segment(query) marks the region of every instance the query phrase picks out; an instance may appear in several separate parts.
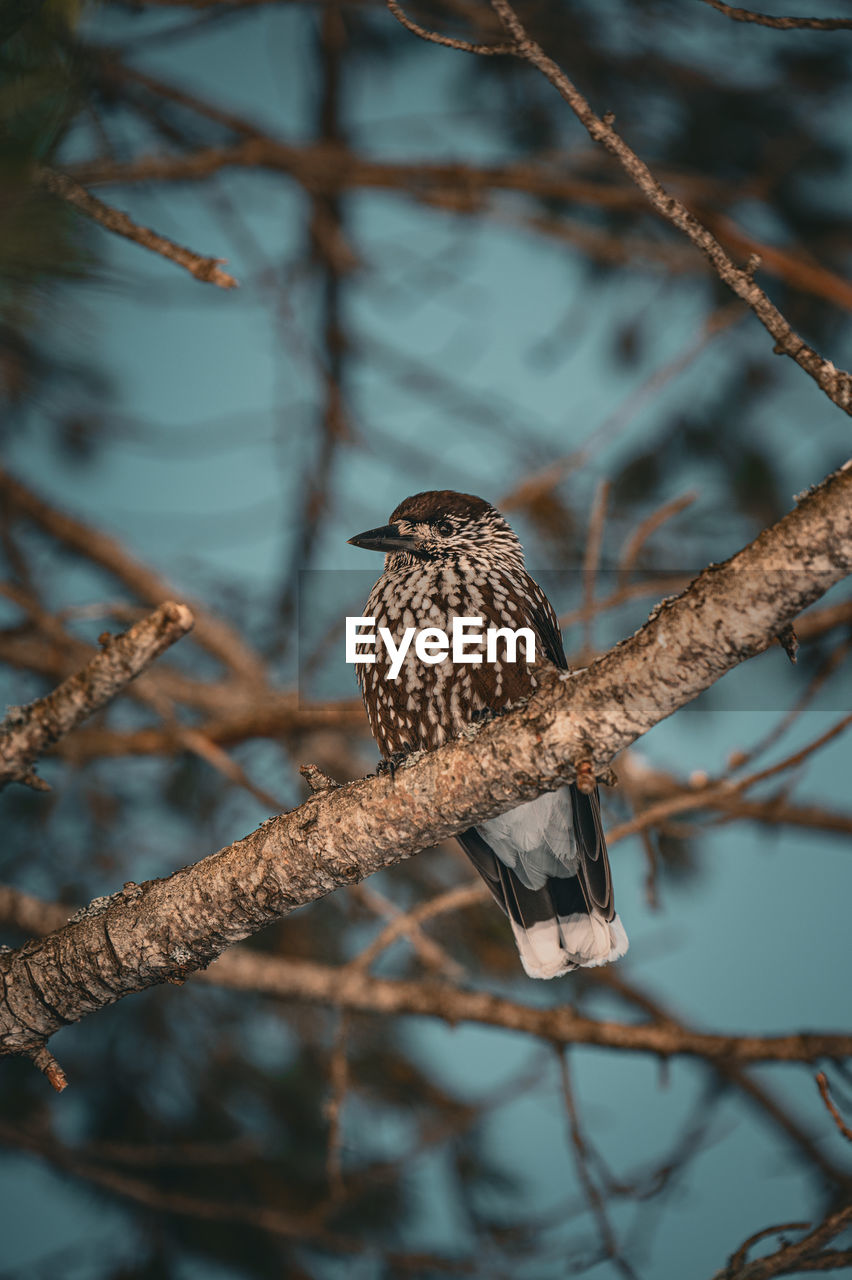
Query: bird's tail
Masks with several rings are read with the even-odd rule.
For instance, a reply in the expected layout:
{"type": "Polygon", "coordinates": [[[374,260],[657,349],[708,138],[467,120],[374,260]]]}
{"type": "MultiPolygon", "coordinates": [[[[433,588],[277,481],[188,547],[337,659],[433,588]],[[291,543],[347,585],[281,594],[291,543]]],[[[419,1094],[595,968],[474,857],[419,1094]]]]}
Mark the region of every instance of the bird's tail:
{"type": "Polygon", "coordinates": [[[522,884],[511,870],[495,859],[509,917],[522,965],[530,978],[547,979],[556,977],[580,967],[595,967],[617,960],[628,950],[628,940],[619,916],[615,913],[609,921],[597,908],[586,903],[579,877],[550,878],[542,889],[530,890],[522,884]]]}
{"type": "Polygon", "coordinates": [[[595,842],[577,832],[579,848],[593,850],[594,858],[581,856],[575,864],[578,873],[548,876],[540,887],[532,888],[522,882],[514,870],[498,857],[479,831],[471,828],[458,837],[466,853],[509,919],[524,970],[532,978],[547,979],[559,976],[580,967],[595,967],[620,959],[628,950],[628,940],[620,919],[614,909],[605,843],[600,825],[596,823],[595,842]]]}

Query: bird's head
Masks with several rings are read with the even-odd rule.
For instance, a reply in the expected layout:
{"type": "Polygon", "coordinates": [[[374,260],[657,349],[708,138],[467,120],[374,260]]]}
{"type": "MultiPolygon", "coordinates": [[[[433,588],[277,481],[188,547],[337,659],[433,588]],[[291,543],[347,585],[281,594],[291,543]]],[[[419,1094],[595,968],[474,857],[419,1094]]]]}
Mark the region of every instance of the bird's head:
{"type": "Polygon", "coordinates": [[[491,504],[476,496],[444,490],[423,492],[407,498],[394,509],[387,525],[366,531],[348,540],[352,545],[412,561],[458,562],[462,560],[480,562],[510,561],[516,566],[523,566],[523,554],[520,542],[506,521],[491,504]]]}

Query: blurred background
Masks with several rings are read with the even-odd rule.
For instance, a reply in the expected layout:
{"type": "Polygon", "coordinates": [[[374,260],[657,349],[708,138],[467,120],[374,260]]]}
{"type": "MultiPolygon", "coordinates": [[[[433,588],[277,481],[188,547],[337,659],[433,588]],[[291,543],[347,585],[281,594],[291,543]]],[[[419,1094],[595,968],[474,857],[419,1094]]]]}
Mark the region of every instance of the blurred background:
{"type": "MultiPolygon", "coordinates": [[[[655,216],[552,89],[528,67],[507,58],[478,58],[418,41],[373,0],[0,4],[0,678],[4,703],[20,704],[82,666],[104,628],[118,631],[164,598],[188,599],[205,621],[123,697],[60,744],[41,766],[50,794],[8,788],[2,798],[4,884],[71,909],[126,882],[164,875],[233,841],[306,793],[297,767],[312,762],[342,781],[375,769],[353,672],[343,661],[342,617],[358,612],[381,565],[345,542],[426,488],[455,488],[493,500],[508,515],[565,624],[566,647],[576,665],[633,631],[707,562],[725,560],[848,456],[849,421],[791,361],[778,357],[763,326],[716,281],[702,256],[655,216]],[[238,290],[190,274],[181,264],[111,233],[67,197],[82,189],[193,254],[182,261],[202,276],[221,265],[238,290]],[[47,170],[79,185],[51,191],[47,170]]],[[[60,1032],[51,1043],[73,1086],[62,1097],[23,1059],[0,1063],[0,1278],[712,1276],[747,1237],[775,1224],[816,1222],[852,1194],[852,1149],[836,1129],[807,1064],[735,1065],[579,1047],[567,1050],[502,1028],[353,1012],[194,981],[147,991],[60,1032]]],[[[449,844],[309,907],[247,943],[287,963],[345,964],[396,981],[441,981],[626,1022],[664,1017],[722,1034],[850,1030],[848,902],[852,896],[848,739],[818,743],[849,712],[852,595],[836,588],[800,625],[799,665],[776,646],[735,672],[650,734],[617,762],[620,786],[603,794],[619,907],[632,949],[614,969],[532,984],[520,971],[509,928],[472,880],[470,865],[449,844]],[[702,806],[701,784],[726,778],[743,786],[702,806]],[[438,898],[423,926],[399,915],[438,898]]],[[[757,253],[757,278],[792,324],[824,357],[852,364],[852,31],[775,30],[733,21],[700,0],[567,0],[518,10],[598,110],[742,263],[757,253]]],[[[452,0],[411,11],[421,21],[454,34],[500,37],[487,6],[452,0]]],[[[852,1116],[852,1074],[827,1067],[837,1106],[852,1116]]],[[[0,943],[19,945],[29,933],[15,913],[0,921],[0,943]]],[[[778,1248],[777,1235],[755,1244],[752,1256],[778,1248]]]]}

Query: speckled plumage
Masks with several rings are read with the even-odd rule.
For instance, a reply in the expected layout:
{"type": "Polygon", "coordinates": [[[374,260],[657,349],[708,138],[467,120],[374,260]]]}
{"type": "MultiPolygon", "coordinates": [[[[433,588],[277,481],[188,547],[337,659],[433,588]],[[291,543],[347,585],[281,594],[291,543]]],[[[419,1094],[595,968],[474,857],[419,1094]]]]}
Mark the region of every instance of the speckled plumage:
{"type": "MultiPolygon", "coordinates": [[[[452,491],[431,491],[408,498],[393,511],[388,525],[351,540],[378,551],[390,544],[383,573],[370,592],[363,614],[389,630],[398,646],[406,629],[436,627],[449,634],[455,617],[483,617],[483,627],[529,628],[536,638],[535,662],[527,662],[521,641],[516,662],[506,661],[505,641],[498,642],[497,661],[478,665],[453,663],[449,657],[433,665],[424,663],[410,646],[396,680],[389,678],[390,659],[384,646],[377,646],[375,663],[358,666],[358,676],[372,732],[384,756],[438,747],[487,710],[498,711],[534,690],[537,670],[546,665],[567,667],[558,622],[548,598],[525,570],[522,545],[501,514],[481,498],[452,491]]],[[[552,977],[576,967],[604,963],[623,955],[628,942],[614,908],[609,866],[596,793],[588,797],[568,786],[463,833],[458,839],[511,922],[524,968],[533,977],[552,977]]]]}

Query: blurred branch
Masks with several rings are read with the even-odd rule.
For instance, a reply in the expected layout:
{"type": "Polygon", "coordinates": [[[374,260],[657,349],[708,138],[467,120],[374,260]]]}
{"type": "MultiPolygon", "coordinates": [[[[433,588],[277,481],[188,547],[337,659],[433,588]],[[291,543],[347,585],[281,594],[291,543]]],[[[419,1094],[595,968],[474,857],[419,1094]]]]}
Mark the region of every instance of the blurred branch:
{"type": "Polygon", "coordinates": [[[852,19],[827,19],[787,16],[772,16],[733,6],[721,0],[703,0],[701,1],[736,22],[749,23],[780,30],[788,30],[801,29],[821,31],[852,30],[852,19]]]}
{"type": "Polygon", "coordinates": [[[465,1021],[522,1032],[558,1044],[580,1044],[667,1056],[683,1055],[746,1065],[761,1062],[811,1062],[823,1057],[843,1057],[852,1054],[852,1034],[815,1032],[773,1036],[706,1033],[672,1022],[623,1023],[586,1018],[567,1005],[547,1008],[530,1006],[481,991],[466,990],[441,982],[378,978],[367,974],[300,960],[286,960],[246,948],[233,948],[199,978],[215,985],[312,1003],[328,1004],[354,1011],[392,1015],[432,1016],[454,1023],[465,1021]]]}
{"type": "MultiPolygon", "coordinates": [[[[604,1021],[581,1015],[567,1005],[551,1008],[536,1007],[476,990],[467,990],[447,982],[377,978],[356,966],[332,966],[305,960],[293,960],[236,945],[196,978],[219,987],[382,1016],[411,1015],[500,1027],[537,1037],[554,1044],[582,1044],[623,1051],[701,1058],[726,1069],[764,1062],[812,1062],[824,1057],[841,1058],[852,1054],[852,1034],[814,1032],[779,1035],[744,1035],[701,1032],[672,1018],[660,1016],[655,1006],[647,1002],[650,1018],[643,1023],[604,1021]]],[[[7,887],[0,887],[0,921],[23,928],[51,929],[69,909],[53,903],[40,903],[31,896],[7,887]]],[[[611,976],[597,973],[589,980],[619,990],[625,985],[611,976]]],[[[34,942],[23,949],[32,958],[34,942]]],[[[476,886],[478,900],[488,893],[476,886]]],[[[460,903],[440,903],[443,910],[460,903]]]]}
{"type": "Polygon", "coordinates": [[[426,29],[413,21],[395,0],[386,0],[388,9],[401,25],[412,33],[427,41],[456,50],[486,56],[504,55],[514,53],[513,44],[499,44],[493,45],[470,42],[460,38],[448,36],[426,29]]]}
{"type": "Polygon", "coordinates": [[[166,980],[180,982],[232,945],[301,905],[410,856],[444,838],[574,779],[579,767],[602,776],[613,756],[746,658],[765,649],[782,627],[852,569],[852,463],[803,497],[794,510],[725,564],[710,566],[679,598],[665,603],[642,629],[580,673],[545,673],[529,702],[430,753],[415,756],[392,777],[367,778],[311,797],[298,809],[270,820],[238,842],[164,880],[128,885],[110,898],[99,900],[57,933],[0,956],[5,995],[0,1003],[0,1052],[35,1052],[55,1030],[128,994],[166,980]]]}
{"type": "MultiPolygon", "coordinates": [[[[229,746],[253,737],[292,737],[322,728],[351,733],[367,729],[361,699],[311,701],[300,697],[296,691],[263,688],[253,689],[232,681],[201,681],[165,665],[139,677],[135,691],[151,695],[152,703],[163,697],[205,713],[209,718],[194,727],[211,742],[229,746]]],[[[68,633],[56,637],[35,635],[29,630],[20,632],[0,631],[0,662],[54,679],[62,679],[93,654],[91,646],[68,633]]],[[[54,750],[75,762],[105,756],[173,754],[179,745],[171,726],[122,730],[99,726],[82,728],[73,738],[59,744],[54,750]]]]}
{"type": "Polygon", "coordinates": [[[801,749],[775,765],[736,781],[725,778],[712,785],[702,780],[698,786],[680,789],[677,793],[638,813],[631,819],[611,829],[609,839],[611,843],[660,823],[675,815],[697,809],[720,807],[738,812],[737,806],[743,791],[781,772],[795,768],[811,755],[846,730],[852,722],[852,713],[849,713],[828,730],[801,749]]]}
{"type": "MultiPolygon", "coordinates": [[[[341,444],[351,438],[345,395],[350,344],[345,329],[345,281],[358,262],[347,241],[344,204],[340,191],[312,191],[309,225],[311,253],[320,277],[322,356],[320,363],[323,402],[319,417],[315,455],[309,462],[297,495],[299,509],[289,541],[288,562],[279,604],[279,621],[282,632],[290,628],[297,608],[300,573],[309,567],[322,524],[322,517],[328,508],[334,466],[341,444]]],[[[317,37],[317,59],[322,73],[322,90],[319,96],[317,128],[318,144],[326,149],[346,145],[341,97],[342,67],[347,34],[339,4],[330,1],[323,6],[317,37]]]]}
{"type": "Polygon", "coordinates": [[[840,626],[852,627],[852,600],[845,600],[832,605],[810,610],[801,616],[796,623],[796,633],[801,643],[807,643],[818,639],[831,630],[840,626]]]}
{"type": "Polygon", "coordinates": [[[592,638],[595,613],[595,591],[609,498],[610,486],[609,481],[603,480],[598,483],[590,512],[582,568],[583,602],[581,613],[581,619],[583,630],[583,655],[590,655],[593,651],[592,638]]]}
{"type": "MultiPolygon", "coordinates": [[[[852,1188],[852,1173],[849,1168],[837,1164],[823,1151],[818,1139],[814,1137],[810,1124],[799,1121],[791,1111],[789,1101],[780,1099],[750,1073],[746,1065],[723,1056],[705,1060],[722,1084],[734,1087],[772,1128],[780,1131],[795,1151],[815,1167],[823,1177],[839,1188],[852,1188]]],[[[589,977],[594,984],[602,986],[657,1025],[665,1025],[681,1033],[694,1031],[691,1026],[611,966],[594,971],[589,977]]]]}
{"type": "Polygon", "coordinates": [[[617,406],[589,434],[581,447],[551,463],[542,470],[520,481],[500,499],[500,510],[525,509],[530,513],[540,499],[553,491],[564,478],[584,465],[605,445],[610,444],[629,424],[642,407],[653,400],[666,385],[694,362],[716,337],[743,318],[744,313],[738,303],[728,303],[712,312],[697,339],[693,336],[683,350],[662,366],[653,370],[638,387],[631,390],[617,406]]]}
{"type": "Polygon", "coordinates": [[[463,968],[447,954],[445,950],[419,927],[423,922],[445,912],[482,900],[479,882],[456,887],[408,911],[401,911],[387,898],[370,885],[362,884],[355,887],[363,901],[386,919],[387,923],[381,931],[347,966],[354,971],[367,971],[374,960],[401,937],[405,936],[425,966],[449,979],[460,980],[464,973],[463,968]]]}
{"type": "Polygon", "coordinates": [[[622,1253],[608,1213],[606,1200],[597,1185],[589,1167],[589,1149],[581,1128],[571,1078],[567,1048],[558,1048],[557,1054],[569,1134],[577,1176],[592,1215],[596,1221],[603,1257],[612,1262],[614,1269],[628,1280],[637,1280],[636,1272],[622,1253]]]}
{"type": "MultiPolygon", "coordinates": [[[[302,701],[296,693],[270,691],[269,699],[247,704],[243,710],[202,722],[196,729],[208,742],[221,746],[233,745],[251,738],[293,737],[320,729],[331,729],[343,732],[367,732],[361,699],[330,700],[323,702],[302,701]]],[[[167,725],[163,727],[146,727],[127,731],[93,726],[82,730],[59,748],[60,755],[77,763],[100,757],[171,755],[184,748],[180,730],[167,725]]]]}
{"type": "Polygon", "coordinates": [[[641,552],[649,538],[665,523],[691,505],[698,496],[697,491],[692,490],[668,501],[652,512],[641,522],[626,542],[619,557],[618,566],[618,586],[623,587],[629,575],[634,568],[641,552]]]}
{"type": "Polygon", "coordinates": [[[831,1098],[827,1077],[824,1073],[820,1071],[815,1078],[822,1099],[838,1130],[843,1137],[852,1143],[852,1129],[843,1119],[836,1105],[831,1098]]]}
{"type": "Polygon", "coordinates": [[[221,269],[222,258],[205,257],[132,220],[128,214],[105,203],[85,189],[82,185],[66,174],[44,168],[37,171],[37,181],[53,194],[58,196],[107,230],[158,254],[182,267],[198,280],[211,283],[226,289],[237,287],[237,280],[221,269]]]}
{"type": "Polygon", "coordinates": [[[83,670],[63,683],[49,695],[25,706],[9,708],[5,721],[0,726],[0,789],[13,780],[22,782],[41,790],[49,789],[33,772],[33,763],[45,750],[90,715],[110,702],[150,663],[192,628],[193,616],[185,605],[166,602],[151,615],[122,634],[114,637],[105,632],[101,638],[102,649],[83,670]]]}
{"type": "MultiPolygon", "coordinates": [[[[156,604],[179,593],[157,573],[130,555],[116,539],[54,507],[4,470],[0,469],[0,498],[11,511],[21,513],[58,541],[74,550],[118,579],[145,603],[156,604]]],[[[215,656],[238,677],[262,685],[266,684],[265,667],[260,658],[228,623],[208,613],[202,606],[191,604],[195,620],[194,639],[215,656]]]]}
{"type": "Polygon", "coordinates": [[[746,1241],[732,1257],[727,1267],[715,1274],[711,1280],[769,1280],[773,1277],[808,1271],[823,1271],[838,1270],[852,1264],[852,1250],[828,1250],[823,1247],[852,1225],[852,1202],[831,1213],[817,1226],[796,1243],[784,1243],[781,1248],[769,1256],[747,1263],[745,1259],[749,1247],[768,1234],[801,1228],[801,1224],[791,1223],[757,1232],[746,1241]]]}
{"type": "MultiPolygon", "coordinates": [[[[540,198],[609,209],[642,212],[647,205],[641,194],[629,186],[567,174],[544,162],[528,162],[491,166],[457,163],[409,163],[364,156],[342,144],[312,143],[300,146],[264,136],[249,122],[239,120],[230,125],[243,136],[240,142],[171,155],[142,156],[126,162],[92,161],[73,166],[73,177],[86,184],[200,180],[229,167],[256,167],[287,174],[311,193],[336,193],[351,189],[400,190],[424,204],[460,215],[494,214],[489,198],[494,191],[513,191],[540,198]]],[[[743,192],[688,174],[675,172],[667,178],[724,242],[736,250],[759,255],[761,270],[798,289],[852,311],[852,284],[839,275],[806,259],[793,249],[767,245],[745,234],[733,221],[704,206],[705,201],[731,202],[743,192]]],[[[523,223],[533,232],[577,243],[582,250],[609,263],[662,258],[670,269],[687,270],[688,264],[674,244],[630,240],[621,233],[609,235],[591,224],[538,215],[523,223]]],[[[197,102],[196,109],[210,115],[216,109],[197,102]]],[[[700,268],[700,259],[692,258],[693,269],[700,268]]]]}

